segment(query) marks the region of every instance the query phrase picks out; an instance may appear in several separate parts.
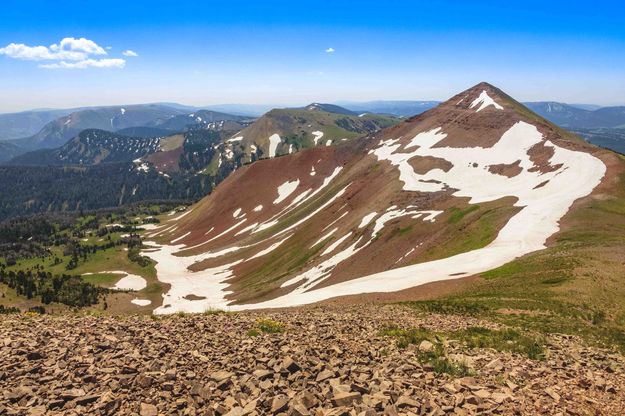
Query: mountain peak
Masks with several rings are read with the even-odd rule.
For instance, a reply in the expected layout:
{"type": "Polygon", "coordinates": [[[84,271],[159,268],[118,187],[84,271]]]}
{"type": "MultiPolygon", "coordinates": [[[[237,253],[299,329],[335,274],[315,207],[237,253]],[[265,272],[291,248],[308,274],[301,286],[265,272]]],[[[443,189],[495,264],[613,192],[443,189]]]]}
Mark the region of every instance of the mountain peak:
{"type": "Polygon", "coordinates": [[[307,106],[302,109],[309,111],[323,111],[331,113],[347,115],[356,115],[357,113],[337,105],[331,104],[313,102],[307,106]]]}
{"type": "Polygon", "coordinates": [[[482,112],[501,111],[511,110],[517,111],[523,106],[500,89],[487,82],[481,82],[473,86],[454,96],[441,104],[441,108],[453,108],[465,110],[472,110],[478,113],[482,112]]]}

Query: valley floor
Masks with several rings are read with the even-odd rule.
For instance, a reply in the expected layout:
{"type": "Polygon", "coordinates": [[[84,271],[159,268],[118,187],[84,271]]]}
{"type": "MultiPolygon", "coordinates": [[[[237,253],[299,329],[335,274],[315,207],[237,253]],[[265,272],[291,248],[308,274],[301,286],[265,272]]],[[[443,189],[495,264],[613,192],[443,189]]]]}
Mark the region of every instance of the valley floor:
{"type": "Polygon", "coordinates": [[[571,335],[548,335],[518,330],[475,317],[426,313],[405,305],[358,305],[319,305],[296,309],[231,313],[209,312],[197,315],[145,316],[42,315],[4,315],[0,322],[0,414],[138,414],[143,416],[162,414],[208,415],[281,414],[303,415],[446,414],[615,414],[625,407],[625,361],[624,356],[589,346],[571,335]]]}

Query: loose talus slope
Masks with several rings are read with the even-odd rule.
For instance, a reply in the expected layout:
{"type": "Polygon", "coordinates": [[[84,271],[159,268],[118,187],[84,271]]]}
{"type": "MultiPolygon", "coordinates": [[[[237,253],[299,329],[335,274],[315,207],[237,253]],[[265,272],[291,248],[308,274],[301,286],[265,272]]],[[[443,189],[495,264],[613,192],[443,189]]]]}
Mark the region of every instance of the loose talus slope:
{"type": "Polygon", "coordinates": [[[158,279],[172,285],[157,313],[168,313],[182,310],[200,312],[210,307],[238,309],[292,306],[319,301],[336,296],[397,291],[425,283],[467,276],[495,268],[517,257],[544,248],[548,238],[559,230],[559,222],[576,200],[590,194],[606,174],[605,153],[550,124],[489,84],[482,83],[453,97],[436,108],[369,137],[339,146],[316,148],[288,156],[256,162],[237,171],[204,200],[147,234],[152,246],[145,254],[157,261],[158,279]]]}

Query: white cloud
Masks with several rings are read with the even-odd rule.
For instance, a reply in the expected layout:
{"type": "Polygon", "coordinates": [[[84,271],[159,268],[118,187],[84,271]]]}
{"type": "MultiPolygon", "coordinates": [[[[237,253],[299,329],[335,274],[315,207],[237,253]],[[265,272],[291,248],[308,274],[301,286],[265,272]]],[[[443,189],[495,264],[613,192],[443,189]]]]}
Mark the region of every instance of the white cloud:
{"type": "Polygon", "coordinates": [[[50,49],[56,52],[71,51],[73,52],[84,53],[88,55],[106,55],[106,51],[101,47],[94,42],[85,38],[80,38],[78,39],[70,37],[71,38],[65,38],[61,40],[60,44],[54,44],[50,46],[50,49]]]}
{"type": "Polygon", "coordinates": [[[59,44],[53,44],[48,47],[44,46],[30,46],[23,44],[12,43],[3,48],[0,48],[0,53],[14,59],[33,60],[73,60],[78,61],[87,59],[89,55],[106,55],[106,51],[94,42],[84,38],[63,38],[59,44]]]}
{"type": "Polygon", "coordinates": [[[70,62],[62,61],[57,63],[45,64],[40,64],[39,67],[49,69],[84,69],[92,67],[95,68],[124,68],[126,62],[124,59],[114,58],[109,59],[88,59],[80,61],[74,62],[70,62]]]}
{"type": "Polygon", "coordinates": [[[131,50],[126,50],[122,52],[123,55],[129,57],[137,57],[138,55],[135,51],[131,50]]]}
{"type": "Polygon", "coordinates": [[[335,51],[335,49],[331,47],[328,48],[324,51],[327,53],[334,53],[335,51]]]}
{"type": "MultiPolygon", "coordinates": [[[[69,69],[102,68],[123,68],[126,62],[124,59],[114,58],[98,59],[94,59],[93,56],[98,56],[107,55],[106,50],[93,41],[85,38],[81,38],[65,37],[58,43],[53,44],[48,47],[44,46],[31,46],[23,44],[12,43],[0,49],[0,54],[15,59],[35,61],[59,61],[51,63],[41,64],[38,66],[42,68],[55,69],[64,68],[69,69]]],[[[128,55],[124,53],[127,56],[137,56],[135,55],[128,55]]]]}
{"type": "Polygon", "coordinates": [[[0,49],[0,53],[12,58],[18,59],[31,60],[44,60],[55,59],[53,54],[47,47],[41,46],[30,47],[23,44],[19,44],[11,43],[5,47],[0,49]]]}

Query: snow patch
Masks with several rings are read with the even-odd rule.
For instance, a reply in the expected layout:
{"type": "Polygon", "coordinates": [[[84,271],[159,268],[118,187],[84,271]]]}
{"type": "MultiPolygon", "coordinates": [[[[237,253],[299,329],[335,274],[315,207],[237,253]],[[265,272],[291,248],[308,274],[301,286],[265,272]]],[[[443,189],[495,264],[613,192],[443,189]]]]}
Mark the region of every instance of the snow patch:
{"type": "Polygon", "coordinates": [[[183,239],[188,236],[192,232],[188,232],[183,235],[171,241],[171,243],[175,243],[183,239]]]}
{"type": "Polygon", "coordinates": [[[319,140],[323,137],[324,133],[320,131],[313,131],[312,134],[314,136],[313,141],[315,146],[318,144],[319,140]]]}
{"type": "Polygon", "coordinates": [[[278,187],[277,192],[278,190],[278,198],[273,201],[274,205],[278,204],[285,200],[288,196],[294,192],[299,185],[300,181],[297,179],[293,181],[288,181],[278,187]]]}
{"type": "Polygon", "coordinates": [[[499,110],[503,110],[503,107],[495,102],[487,93],[485,90],[481,92],[480,96],[471,103],[470,108],[474,108],[475,106],[480,105],[476,112],[479,112],[484,109],[491,105],[495,107],[495,108],[499,110]]]}
{"type": "Polygon", "coordinates": [[[292,236],[290,235],[285,238],[271,245],[267,248],[263,250],[260,251],[245,261],[247,261],[261,257],[271,252],[277,248],[285,241],[292,236]]]}
{"type": "Polygon", "coordinates": [[[271,158],[275,157],[278,144],[281,142],[281,138],[278,134],[274,134],[269,137],[269,157],[271,158]]]}
{"type": "Polygon", "coordinates": [[[342,243],[348,238],[351,236],[352,232],[350,232],[340,238],[325,249],[321,254],[321,256],[324,256],[331,253],[342,243]]]}
{"type": "Polygon", "coordinates": [[[143,277],[125,272],[126,271],[103,271],[95,273],[90,272],[88,273],[84,273],[81,275],[107,274],[120,275],[124,275],[113,287],[113,289],[122,290],[136,290],[136,291],[144,289],[147,285],[146,281],[143,277]]]}
{"type": "Polygon", "coordinates": [[[377,214],[377,212],[371,212],[363,217],[360,224],[359,224],[358,228],[361,229],[367,226],[371,221],[377,214]]]}
{"type": "Polygon", "coordinates": [[[337,231],[338,231],[338,228],[335,228],[333,229],[318,239],[315,243],[310,246],[310,248],[312,248],[317,245],[331,236],[337,231]]]}

